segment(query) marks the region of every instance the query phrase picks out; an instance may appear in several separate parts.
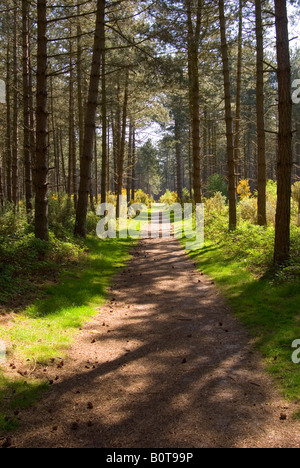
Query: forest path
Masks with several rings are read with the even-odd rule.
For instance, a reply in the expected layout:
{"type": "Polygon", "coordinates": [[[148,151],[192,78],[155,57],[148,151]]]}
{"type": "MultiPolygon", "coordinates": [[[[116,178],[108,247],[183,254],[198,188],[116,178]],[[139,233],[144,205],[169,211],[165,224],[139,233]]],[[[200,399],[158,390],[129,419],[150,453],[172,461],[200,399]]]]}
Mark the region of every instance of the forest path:
{"type": "Polygon", "coordinates": [[[80,332],[67,360],[61,369],[48,369],[49,378],[59,376],[47,396],[34,408],[22,413],[22,428],[12,438],[13,445],[17,447],[132,448],[262,447],[300,447],[299,423],[291,419],[292,411],[274,390],[274,384],[267,375],[246,331],[235,318],[211,281],[200,273],[177,241],[172,239],[143,239],[134,250],[132,259],[126,270],[118,275],[110,292],[110,300],[106,306],[99,308],[98,315],[80,332]],[[279,419],[283,412],[288,420],[279,419]]]}

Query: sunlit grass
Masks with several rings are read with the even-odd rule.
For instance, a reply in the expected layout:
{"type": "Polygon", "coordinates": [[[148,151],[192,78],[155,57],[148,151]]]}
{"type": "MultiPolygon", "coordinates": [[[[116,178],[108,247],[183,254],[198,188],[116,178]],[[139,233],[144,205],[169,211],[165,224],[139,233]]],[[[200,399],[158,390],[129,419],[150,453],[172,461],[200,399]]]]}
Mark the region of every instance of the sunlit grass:
{"type": "MultiPolygon", "coordinates": [[[[45,288],[45,297],[36,301],[33,305],[26,308],[23,313],[15,317],[14,324],[10,327],[0,326],[0,339],[6,343],[9,359],[24,363],[29,359],[34,361],[38,364],[46,364],[53,358],[65,356],[66,352],[72,343],[78,329],[90,318],[96,314],[96,308],[105,303],[107,288],[110,284],[113,276],[119,268],[125,266],[126,262],[130,257],[129,251],[133,244],[132,240],[112,240],[100,241],[91,237],[86,243],[89,253],[85,261],[72,269],[63,273],[58,284],[45,288]]],[[[13,407],[21,408],[26,401],[30,402],[34,401],[45,387],[43,382],[32,382],[29,378],[22,392],[23,381],[11,381],[0,374],[0,400],[2,400],[2,417],[0,414],[0,430],[12,429],[16,423],[15,418],[8,418],[3,412],[3,408],[10,410],[13,407]]]]}
{"type": "MultiPolygon", "coordinates": [[[[220,240],[213,242],[208,240],[203,249],[198,251],[189,252],[190,256],[196,261],[200,270],[215,280],[217,285],[226,297],[234,312],[247,327],[253,336],[257,346],[265,358],[267,368],[275,379],[285,398],[300,403],[300,365],[295,365],[292,361],[292,342],[300,337],[299,305],[300,301],[300,284],[299,279],[287,280],[279,282],[270,277],[258,278],[256,269],[255,274],[250,269],[245,267],[247,263],[247,256],[242,263],[240,256],[227,244],[220,240]]],[[[261,245],[257,243],[257,251],[262,254],[264,239],[262,239],[261,245]]],[[[242,235],[239,241],[243,242],[242,235]]],[[[244,241],[247,242],[246,235],[244,241]]]]}

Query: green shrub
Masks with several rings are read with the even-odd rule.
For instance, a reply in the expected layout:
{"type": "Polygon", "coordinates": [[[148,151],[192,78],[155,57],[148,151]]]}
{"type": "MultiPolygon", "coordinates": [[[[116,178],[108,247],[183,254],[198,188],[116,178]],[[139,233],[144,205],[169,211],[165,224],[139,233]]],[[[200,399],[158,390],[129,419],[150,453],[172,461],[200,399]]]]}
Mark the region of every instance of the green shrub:
{"type": "Polygon", "coordinates": [[[277,199],[277,182],[272,180],[268,180],[267,182],[266,189],[267,195],[274,198],[275,199],[277,199]]]}
{"type": "Polygon", "coordinates": [[[56,237],[60,239],[69,240],[73,235],[74,228],[75,222],[75,213],[74,202],[72,198],[66,194],[62,193],[57,195],[55,194],[50,195],[49,200],[49,229],[54,233],[56,237]]]}
{"type": "Polygon", "coordinates": [[[86,230],[87,234],[92,234],[96,232],[96,228],[99,221],[99,216],[98,216],[94,213],[90,211],[87,214],[86,226],[86,230]]]}
{"type": "Polygon", "coordinates": [[[50,233],[50,240],[47,242],[34,238],[34,234],[28,234],[21,239],[16,240],[13,242],[5,242],[0,245],[0,304],[6,304],[12,300],[22,300],[22,296],[35,289],[37,284],[40,284],[48,278],[53,279],[63,267],[78,261],[83,254],[83,250],[80,245],[70,242],[65,242],[56,238],[53,233],[50,233]]]}
{"type": "Polygon", "coordinates": [[[146,205],[148,208],[154,201],[152,197],[151,197],[147,194],[143,192],[144,191],[140,189],[136,191],[135,196],[134,203],[140,203],[146,205]]]}
{"type": "Polygon", "coordinates": [[[221,194],[223,193],[219,192],[216,192],[214,196],[204,201],[206,213],[209,216],[214,213],[218,214],[219,215],[223,213],[226,209],[226,197],[221,194]]]}
{"type": "Polygon", "coordinates": [[[183,195],[182,199],[183,203],[191,203],[192,201],[190,192],[187,188],[183,188],[183,195]]]}
{"type": "Polygon", "coordinates": [[[172,192],[168,190],[166,190],[165,194],[160,197],[160,203],[165,204],[172,205],[178,202],[179,201],[178,196],[179,195],[175,192],[172,192]]]}
{"type": "Polygon", "coordinates": [[[218,174],[214,174],[208,178],[207,187],[207,192],[210,197],[213,197],[216,193],[220,192],[221,194],[227,198],[228,198],[228,187],[222,175],[218,174]]]}
{"type": "Polygon", "coordinates": [[[115,206],[117,205],[117,195],[109,191],[107,194],[107,203],[111,204],[115,206]]]}
{"type": "Polygon", "coordinates": [[[252,224],[256,224],[257,222],[257,199],[255,198],[244,198],[239,202],[238,207],[238,213],[240,216],[242,220],[251,222],[252,224]]]}
{"type": "Polygon", "coordinates": [[[0,244],[4,239],[13,241],[18,239],[32,231],[32,227],[29,224],[27,218],[25,208],[21,202],[17,209],[15,209],[13,204],[7,204],[0,212],[0,244]]]}
{"type": "MultiPolygon", "coordinates": [[[[83,251],[78,240],[74,240],[73,234],[75,218],[75,213],[72,199],[65,194],[57,195],[50,195],[49,204],[49,216],[50,238],[48,243],[35,238],[33,231],[33,221],[29,224],[24,206],[20,203],[17,210],[9,204],[0,213],[0,304],[9,304],[12,300],[21,303],[24,296],[30,297],[30,292],[36,290],[37,285],[48,279],[55,278],[63,266],[78,261],[83,251]]],[[[94,217],[91,221],[92,214],[88,213],[88,230],[95,230],[96,223],[94,217]]]]}
{"type": "MultiPolygon", "coordinates": [[[[257,192],[255,192],[255,197],[245,197],[239,201],[237,209],[239,215],[242,220],[250,222],[253,224],[257,224],[258,211],[257,196],[257,192]]],[[[277,183],[273,181],[269,180],[266,187],[266,207],[267,219],[268,225],[275,225],[276,210],[277,200],[277,183]]]]}

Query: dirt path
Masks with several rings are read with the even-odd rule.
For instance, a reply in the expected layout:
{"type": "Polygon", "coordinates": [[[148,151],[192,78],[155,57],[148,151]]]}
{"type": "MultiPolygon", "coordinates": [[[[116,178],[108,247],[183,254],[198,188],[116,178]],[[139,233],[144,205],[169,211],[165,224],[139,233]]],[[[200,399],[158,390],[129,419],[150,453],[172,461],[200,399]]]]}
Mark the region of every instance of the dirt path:
{"type": "Polygon", "coordinates": [[[11,440],[15,447],[153,448],[244,447],[300,447],[299,423],[291,419],[293,408],[286,405],[274,391],[274,385],[266,374],[246,332],[235,319],[209,279],[201,275],[175,239],[152,239],[141,241],[127,270],[118,276],[111,291],[111,300],[81,332],[70,354],[70,358],[61,369],[48,369],[49,378],[58,377],[47,397],[34,408],[22,414],[22,428],[11,440]],[[279,419],[283,412],[288,420],[279,419]]]}

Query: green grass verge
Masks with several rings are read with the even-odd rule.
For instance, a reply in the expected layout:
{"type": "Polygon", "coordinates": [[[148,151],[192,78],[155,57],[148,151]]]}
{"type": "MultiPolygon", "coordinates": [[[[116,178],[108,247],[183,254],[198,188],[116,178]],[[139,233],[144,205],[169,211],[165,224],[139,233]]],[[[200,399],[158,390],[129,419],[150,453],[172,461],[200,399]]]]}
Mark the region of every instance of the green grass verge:
{"type": "MultiPolygon", "coordinates": [[[[73,341],[77,331],[88,319],[96,314],[96,308],[105,303],[106,299],[106,290],[118,269],[124,266],[130,257],[129,251],[133,244],[132,240],[112,240],[100,241],[94,238],[89,238],[86,242],[86,246],[89,250],[87,257],[82,263],[61,274],[59,284],[45,288],[45,297],[37,301],[15,317],[14,324],[10,327],[0,326],[0,339],[6,342],[9,362],[13,361],[24,362],[28,359],[33,360],[40,364],[47,364],[50,359],[64,356],[73,341]]],[[[17,423],[17,418],[14,413],[31,404],[37,399],[47,386],[44,382],[33,381],[26,379],[11,380],[3,375],[0,369],[0,432],[14,429],[17,423]]]]}
{"type": "MultiPolygon", "coordinates": [[[[233,310],[250,331],[255,339],[258,348],[265,358],[268,370],[273,376],[286,399],[300,403],[300,365],[295,365],[292,361],[292,342],[300,337],[300,316],[299,312],[300,296],[300,281],[297,279],[293,281],[278,282],[267,279],[260,279],[249,270],[243,266],[243,262],[237,252],[231,249],[226,242],[219,241],[215,243],[209,240],[201,251],[192,251],[188,253],[196,261],[200,270],[212,278],[225,296],[233,310]]],[[[294,416],[300,418],[300,411],[294,416]]],[[[261,246],[257,245],[258,251],[261,246]]]]}

